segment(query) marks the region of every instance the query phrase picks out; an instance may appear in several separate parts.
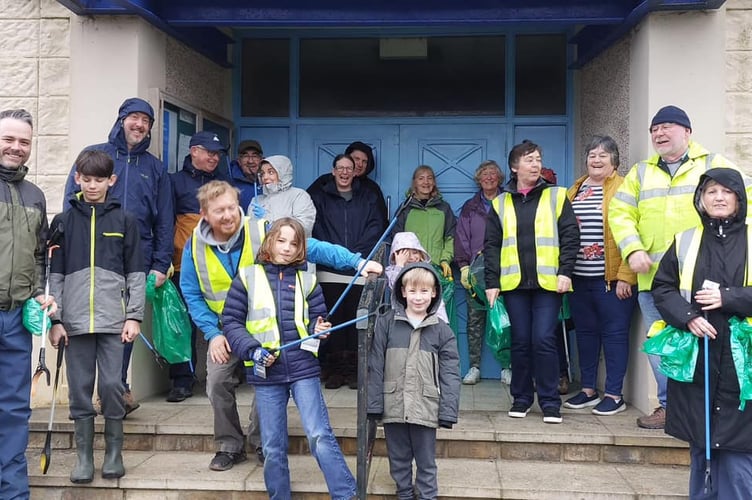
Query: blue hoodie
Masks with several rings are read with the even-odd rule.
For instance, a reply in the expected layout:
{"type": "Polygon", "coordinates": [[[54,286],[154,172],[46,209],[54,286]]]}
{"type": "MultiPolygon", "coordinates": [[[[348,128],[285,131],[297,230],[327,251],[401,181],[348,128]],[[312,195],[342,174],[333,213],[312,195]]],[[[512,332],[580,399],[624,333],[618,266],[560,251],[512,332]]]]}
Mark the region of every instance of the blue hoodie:
{"type": "MultiPolygon", "coordinates": [[[[127,147],[123,126],[124,119],[131,113],[140,112],[149,116],[153,125],[154,111],[149,103],[139,98],[129,98],[124,101],[119,110],[117,118],[109,134],[107,143],[88,146],[85,150],[100,150],[109,154],[114,162],[114,174],[118,176],[116,183],[109,189],[108,197],[117,198],[122,204],[123,209],[134,216],[138,222],[146,272],[153,270],[166,273],[171,263],[173,248],[173,227],[174,221],[172,193],[166,168],[160,160],[147,151],[150,145],[151,135],[147,134],[144,140],[129,151],[127,147]]],[[[75,164],[73,166],[66,184],[65,201],[81,189],[75,182],[75,164]]],[[[71,206],[65,202],[62,210],[66,210],[71,206]]]]}

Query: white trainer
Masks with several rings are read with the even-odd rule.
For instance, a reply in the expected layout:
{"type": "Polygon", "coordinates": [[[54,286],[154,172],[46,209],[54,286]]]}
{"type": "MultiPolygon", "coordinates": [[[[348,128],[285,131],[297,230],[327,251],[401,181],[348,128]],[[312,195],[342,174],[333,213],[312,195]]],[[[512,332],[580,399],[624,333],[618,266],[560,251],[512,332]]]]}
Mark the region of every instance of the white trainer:
{"type": "Polygon", "coordinates": [[[509,385],[511,384],[512,377],[512,373],[511,369],[507,368],[501,370],[501,375],[500,379],[502,384],[509,385]]]}
{"type": "Polygon", "coordinates": [[[480,372],[477,367],[473,366],[469,370],[461,382],[465,385],[473,385],[477,383],[480,379],[480,372]]]}

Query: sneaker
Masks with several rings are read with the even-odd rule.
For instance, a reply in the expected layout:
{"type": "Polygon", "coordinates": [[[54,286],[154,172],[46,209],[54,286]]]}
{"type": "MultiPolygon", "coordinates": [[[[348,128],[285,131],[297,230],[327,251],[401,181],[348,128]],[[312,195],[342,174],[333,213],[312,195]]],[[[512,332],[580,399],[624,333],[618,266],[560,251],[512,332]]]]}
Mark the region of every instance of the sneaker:
{"type": "Polygon", "coordinates": [[[461,384],[468,385],[473,385],[477,384],[480,379],[480,372],[477,367],[473,366],[469,370],[463,379],[461,384]]]}
{"type": "Polygon", "coordinates": [[[543,422],[551,424],[558,424],[562,422],[562,418],[559,409],[554,407],[548,408],[543,408],[543,422]]]}
{"type": "Polygon", "coordinates": [[[592,406],[595,406],[602,402],[596,391],[592,396],[588,396],[583,390],[574,396],[568,399],[564,403],[564,407],[572,409],[581,409],[592,406]]]}
{"type": "Polygon", "coordinates": [[[140,403],[136,402],[134,396],[130,390],[126,390],[123,395],[123,399],[125,410],[125,414],[127,415],[134,411],[140,407],[140,403]]]}
{"type": "Polygon", "coordinates": [[[569,393],[569,382],[568,377],[566,374],[561,376],[560,377],[558,385],[558,393],[561,395],[565,395],[569,393]]]}
{"type": "Polygon", "coordinates": [[[257,447],[256,446],[255,452],[257,459],[261,465],[263,465],[265,460],[265,456],[263,452],[263,450],[261,446],[257,447]]]}
{"type": "Polygon", "coordinates": [[[500,379],[501,383],[507,385],[511,385],[512,375],[512,371],[510,368],[506,368],[501,370],[501,374],[500,379]]]}
{"type": "Polygon", "coordinates": [[[607,416],[614,415],[621,412],[625,411],[627,407],[622,397],[618,401],[610,397],[604,397],[602,401],[592,409],[592,413],[596,415],[607,416]]]}
{"type": "Polygon", "coordinates": [[[229,470],[236,464],[242,463],[247,460],[247,454],[243,451],[236,453],[220,451],[216,453],[209,466],[209,469],[215,471],[224,471],[229,470]]]}
{"type": "Polygon", "coordinates": [[[508,416],[512,418],[522,418],[526,417],[528,412],[529,412],[531,407],[527,405],[519,404],[515,403],[512,407],[508,412],[508,416]]]}
{"type": "Polygon", "coordinates": [[[665,413],[665,408],[661,407],[657,407],[652,414],[642,416],[637,419],[637,423],[638,427],[648,429],[663,429],[665,425],[666,414],[665,413]]]}
{"type": "Polygon", "coordinates": [[[166,399],[167,402],[181,402],[188,398],[192,397],[193,394],[191,389],[186,387],[173,387],[169,393],[166,399]]]}
{"type": "Polygon", "coordinates": [[[344,376],[339,373],[332,373],[329,377],[325,383],[325,389],[337,389],[343,386],[345,382],[344,376]]]}

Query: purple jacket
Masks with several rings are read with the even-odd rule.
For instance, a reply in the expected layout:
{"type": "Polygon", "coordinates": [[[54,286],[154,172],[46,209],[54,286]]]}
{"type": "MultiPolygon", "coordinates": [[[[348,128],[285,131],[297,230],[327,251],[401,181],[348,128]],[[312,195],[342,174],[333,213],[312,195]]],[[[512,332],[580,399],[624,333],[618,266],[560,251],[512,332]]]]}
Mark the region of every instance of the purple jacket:
{"type": "MultiPolygon", "coordinates": [[[[470,265],[470,264],[477,253],[483,250],[483,248],[487,216],[490,209],[490,202],[486,202],[480,189],[476,194],[466,201],[461,210],[457,223],[454,242],[454,259],[459,268],[470,265]]],[[[498,194],[502,190],[498,188],[498,194]]]]}

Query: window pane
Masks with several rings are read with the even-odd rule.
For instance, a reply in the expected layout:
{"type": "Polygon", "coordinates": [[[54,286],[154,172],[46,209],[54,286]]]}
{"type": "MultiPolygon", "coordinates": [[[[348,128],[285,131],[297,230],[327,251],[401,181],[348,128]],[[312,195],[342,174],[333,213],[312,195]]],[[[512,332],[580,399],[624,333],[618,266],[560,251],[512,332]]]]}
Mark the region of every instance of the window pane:
{"type": "Polygon", "coordinates": [[[515,87],[516,103],[516,115],[566,115],[566,79],[567,65],[566,40],[563,35],[525,35],[516,37],[516,83],[515,87]]]}
{"type": "Polygon", "coordinates": [[[305,117],[318,116],[378,116],[503,115],[505,98],[504,37],[447,37],[422,39],[391,40],[390,50],[385,50],[379,39],[309,39],[301,41],[300,115],[305,117]]]}
{"type": "Polygon", "coordinates": [[[271,117],[289,117],[289,40],[261,39],[244,39],[242,52],[241,111],[242,116],[271,117]]]}

